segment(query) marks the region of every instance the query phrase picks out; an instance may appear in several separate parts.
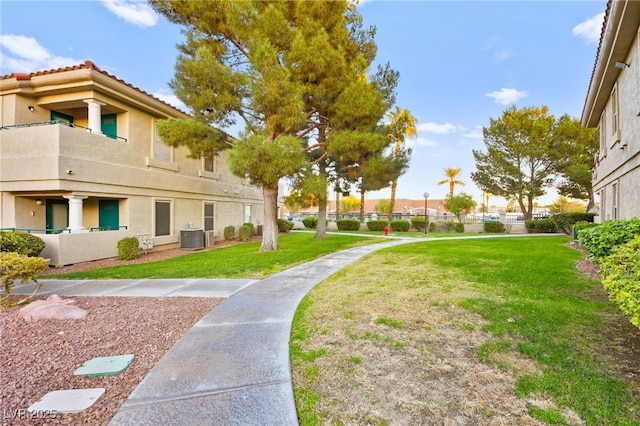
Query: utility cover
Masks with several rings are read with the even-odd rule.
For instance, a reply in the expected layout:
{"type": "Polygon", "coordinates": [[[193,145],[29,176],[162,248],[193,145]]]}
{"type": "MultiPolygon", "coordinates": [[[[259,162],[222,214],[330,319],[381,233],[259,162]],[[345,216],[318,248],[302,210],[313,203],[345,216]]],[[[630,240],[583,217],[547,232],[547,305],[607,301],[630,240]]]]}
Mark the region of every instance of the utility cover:
{"type": "Polygon", "coordinates": [[[102,357],[97,357],[87,361],[73,373],[77,376],[83,375],[89,377],[94,377],[114,375],[120,374],[127,369],[129,365],[134,361],[134,354],[125,354],[127,355],[122,355],[102,357]]]}
{"type": "Polygon", "coordinates": [[[53,391],[46,394],[37,402],[28,407],[27,411],[67,413],[75,413],[83,411],[93,405],[101,395],[105,392],[105,388],[90,388],[86,389],[78,389],[53,391]]]}

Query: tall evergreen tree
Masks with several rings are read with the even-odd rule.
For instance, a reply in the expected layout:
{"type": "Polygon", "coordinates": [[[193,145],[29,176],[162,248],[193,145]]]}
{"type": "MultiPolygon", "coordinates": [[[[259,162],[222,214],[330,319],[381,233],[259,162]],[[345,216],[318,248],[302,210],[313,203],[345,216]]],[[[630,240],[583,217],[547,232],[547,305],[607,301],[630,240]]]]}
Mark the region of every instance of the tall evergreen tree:
{"type": "MultiPolygon", "coordinates": [[[[187,39],[179,48],[175,77],[171,84],[176,94],[193,112],[192,122],[225,127],[240,119],[245,122],[245,131],[234,144],[229,153],[230,169],[236,175],[249,178],[250,182],[262,187],[264,198],[264,224],[261,251],[278,250],[277,212],[278,184],[281,178],[293,175],[305,167],[319,172],[322,181],[326,181],[326,143],[329,129],[337,123],[369,119],[384,112],[386,99],[393,95],[394,73],[387,68],[381,68],[377,79],[370,83],[361,79],[375,56],[374,30],[364,30],[354,5],[348,1],[314,2],[281,1],[277,2],[218,0],[213,2],[166,0],[150,0],[151,6],[171,21],[183,26],[187,39]],[[311,161],[315,168],[306,163],[305,152],[321,150],[311,161]]],[[[215,152],[221,145],[217,134],[217,143],[208,145],[207,153],[215,152]]],[[[201,146],[186,139],[174,143],[201,146]]],[[[326,199],[317,196],[317,202],[326,204],[326,199]]],[[[319,228],[326,222],[319,217],[319,228]]],[[[184,132],[188,136],[195,132],[184,132]]]]}

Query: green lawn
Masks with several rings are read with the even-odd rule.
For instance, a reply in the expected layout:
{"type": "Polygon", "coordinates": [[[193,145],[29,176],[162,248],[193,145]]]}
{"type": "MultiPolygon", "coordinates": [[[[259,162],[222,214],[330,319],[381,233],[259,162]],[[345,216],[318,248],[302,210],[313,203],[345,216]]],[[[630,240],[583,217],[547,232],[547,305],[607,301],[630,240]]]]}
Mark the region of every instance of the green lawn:
{"type": "Polygon", "coordinates": [[[132,279],[155,278],[249,278],[258,279],[278,272],[294,265],[309,261],[326,254],[359,245],[376,243],[384,240],[374,238],[345,235],[330,235],[325,239],[315,239],[311,233],[288,233],[279,235],[279,251],[260,253],[260,242],[238,244],[222,248],[196,252],[178,257],[155,262],[125,265],[49,276],[47,278],[68,279],[132,279]]]}
{"type": "MultiPolygon", "coordinates": [[[[344,269],[312,290],[302,303],[294,322],[291,347],[295,394],[302,424],[339,424],[357,421],[351,408],[358,404],[357,415],[371,415],[366,419],[373,424],[393,424],[394,415],[384,415],[385,400],[397,397],[394,393],[376,394],[372,377],[366,375],[391,358],[404,367],[396,371],[388,367],[384,386],[404,374],[409,374],[398,380],[396,388],[429,389],[429,381],[411,382],[414,373],[421,374],[431,354],[438,353],[441,345],[435,344],[434,330],[454,329],[461,341],[471,341],[479,330],[489,337],[474,349],[477,361],[515,375],[515,387],[508,392],[525,403],[529,415],[549,424],[573,424],[566,414],[568,408],[589,425],[640,425],[640,405],[637,382],[627,381],[616,371],[615,346],[621,329],[610,321],[624,322],[628,321],[607,298],[599,281],[584,276],[574,267],[583,254],[568,246],[568,237],[523,237],[419,242],[381,250],[344,269]],[[367,392],[371,406],[359,400],[350,400],[352,392],[367,392]],[[472,315],[478,315],[484,320],[474,323],[472,315]],[[613,353],[614,358],[605,358],[602,353],[613,353]],[[553,401],[546,405],[528,401],[553,401]],[[382,358],[372,355],[384,349],[382,358]]],[[[488,394],[486,400],[478,403],[475,421],[490,424],[496,414],[488,394]]],[[[442,406],[446,401],[399,400],[394,405],[414,407],[431,404],[428,408],[442,406]]],[[[457,406],[473,411],[474,401],[457,406]]]]}

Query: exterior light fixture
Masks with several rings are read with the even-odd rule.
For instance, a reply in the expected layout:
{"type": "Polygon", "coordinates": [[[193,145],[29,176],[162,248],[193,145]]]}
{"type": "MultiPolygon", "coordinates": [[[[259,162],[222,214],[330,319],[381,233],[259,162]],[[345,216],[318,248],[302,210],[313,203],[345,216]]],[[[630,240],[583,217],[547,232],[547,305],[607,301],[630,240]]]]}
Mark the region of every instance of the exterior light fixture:
{"type": "Polygon", "coordinates": [[[35,109],[35,107],[31,105],[29,105],[28,108],[29,111],[33,112],[35,109]]]}
{"type": "Polygon", "coordinates": [[[42,205],[43,203],[44,202],[40,199],[36,199],[35,201],[37,205],[42,205]]]}
{"type": "Polygon", "coordinates": [[[428,217],[427,202],[429,195],[428,191],[427,193],[426,191],[423,195],[425,199],[425,228],[424,235],[427,236],[428,234],[428,217]]]}
{"type": "Polygon", "coordinates": [[[616,68],[621,70],[625,68],[625,67],[629,67],[630,69],[630,65],[624,62],[618,61],[615,64],[615,66],[616,68]]]}

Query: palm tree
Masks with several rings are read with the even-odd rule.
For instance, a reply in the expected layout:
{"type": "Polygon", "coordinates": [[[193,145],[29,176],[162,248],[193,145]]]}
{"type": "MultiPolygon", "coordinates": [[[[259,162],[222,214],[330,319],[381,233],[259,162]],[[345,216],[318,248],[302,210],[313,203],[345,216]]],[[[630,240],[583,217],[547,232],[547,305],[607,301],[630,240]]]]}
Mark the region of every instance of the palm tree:
{"type": "Polygon", "coordinates": [[[447,178],[436,183],[439,185],[449,184],[449,195],[453,197],[455,185],[464,186],[466,182],[456,179],[463,169],[460,168],[444,168],[444,173],[447,178]]]}
{"type": "MultiPolygon", "coordinates": [[[[394,154],[396,159],[400,157],[405,137],[413,137],[417,135],[416,118],[407,110],[396,106],[396,110],[387,114],[389,121],[387,125],[388,129],[388,137],[394,142],[395,146],[394,154]]],[[[398,179],[397,178],[392,181],[390,202],[389,205],[389,214],[393,216],[397,184],[398,179]]]]}

